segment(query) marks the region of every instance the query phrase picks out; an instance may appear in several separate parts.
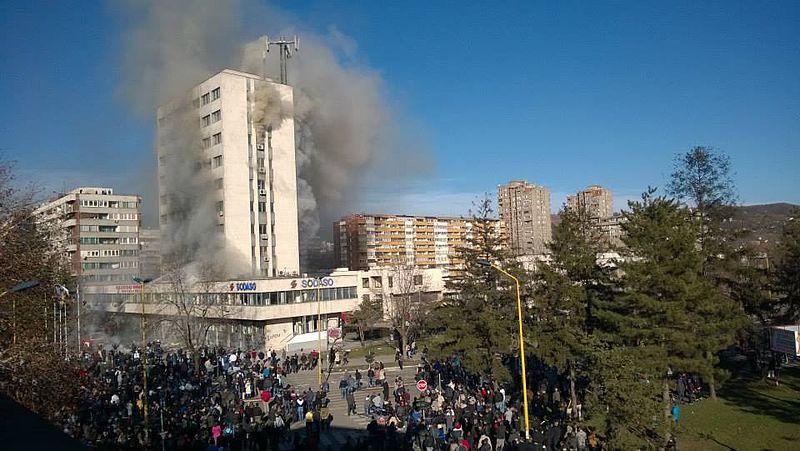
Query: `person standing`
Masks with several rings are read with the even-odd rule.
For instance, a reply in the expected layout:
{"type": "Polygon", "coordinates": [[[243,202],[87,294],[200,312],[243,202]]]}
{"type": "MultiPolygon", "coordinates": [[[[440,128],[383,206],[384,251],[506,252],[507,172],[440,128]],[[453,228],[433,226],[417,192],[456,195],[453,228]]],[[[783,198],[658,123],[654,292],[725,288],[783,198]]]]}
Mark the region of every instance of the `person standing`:
{"type": "Polygon", "coordinates": [[[355,397],[353,391],[354,390],[348,390],[347,394],[346,395],[346,399],[348,407],[347,414],[348,416],[356,414],[356,404],[355,397]]]}
{"type": "Polygon", "coordinates": [[[577,430],[576,435],[577,451],[587,451],[587,436],[586,432],[583,427],[578,427],[577,430]]]}

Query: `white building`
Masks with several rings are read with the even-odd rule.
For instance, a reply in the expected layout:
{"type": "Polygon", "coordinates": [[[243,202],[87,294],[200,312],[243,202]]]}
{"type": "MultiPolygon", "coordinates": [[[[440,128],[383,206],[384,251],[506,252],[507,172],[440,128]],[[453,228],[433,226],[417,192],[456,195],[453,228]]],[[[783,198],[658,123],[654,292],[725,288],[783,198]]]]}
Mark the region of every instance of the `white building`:
{"type": "MultiPolygon", "coordinates": [[[[214,324],[209,335],[209,344],[231,347],[269,349],[311,349],[316,347],[319,335],[327,341],[327,330],[341,326],[343,317],[357,308],[362,300],[370,296],[380,296],[384,303],[384,311],[388,313],[391,297],[415,292],[424,303],[440,298],[444,288],[441,269],[420,270],[412,275],[411,285],[406,286],[399,280],[403,277],[387,270],[353,271],[338,269],[329,273],[313,277],[283,277],[247,280],[234,280],[195,285],[192,296],[211,296],[224,307],[209,311],[208,319],[214,324]]],[[[142,310],[140,288],[137,284],[121,284],[114,286],[87,286],[82,295],[91,310],[129,316],[136,325],[142,310]]],[[[163,317],[175,313],[164,298],[175,293],[175,287],[163,278],[146,285],[144,298],[145,315],[163,317]]],[[[148,321],[153,324],[159,321],[148,321]]]]}
{"type": "Polygon", "coordinates": [[[69,261],[73,276],[79,277],[81,282],[96,283],[123,283],[130,282],[133,276],[139,275],[139,264],[140,200],[139,196],[114,194],[112,188],[96,187],[79,187],[38,207],[34,212],[39,223],[48,223],[57,228],[57,246],[63,250],[65,260],[69,261]]]}
{"type": "Polygon", "coordinates": [[[220,233],[226,250],[233,253],[256,274],[272,277],[299,273],[297,196],[292,88],[255,75],[232,70],[224,70],[191,89],[190,96],[174,100],[158,110],[159,207],[162,242],[180,235],[182,229],[191,230],[197,219],[181,216],[171,207],[187,196],[196,195],[205,203],[210,196],[215,203],[213,209],[197,209],[215,218],[203,218],[213,226],[197,235],[220,233]],[[180,174],[180,166],[171,166],[170,154],[180,147],[193,146],[191,157],[197,156],[197,174],[180,174]],[[182,193],[175,180],[185,180],[190,187],[199,177],[206,186],[189,188],[203,193],[182,193]],[[171,237],[164,234],[172,225],[179,232],[171,237]]]}

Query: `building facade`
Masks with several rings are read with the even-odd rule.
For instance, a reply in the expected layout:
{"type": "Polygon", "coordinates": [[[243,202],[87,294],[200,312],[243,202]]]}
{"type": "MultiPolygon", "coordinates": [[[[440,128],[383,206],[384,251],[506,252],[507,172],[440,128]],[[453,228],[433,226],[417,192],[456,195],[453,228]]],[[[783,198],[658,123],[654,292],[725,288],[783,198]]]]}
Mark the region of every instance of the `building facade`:
{"type": "Polygon", "coordinates": [[[155,229],[141,228],[139,236],[140,246],[139,260],[140,260],[139,266],[141,277],[154,279],[160,276],[162,272],[161,249],[161,235],[159,229],[155,229]]]}
{"type": "MultiPolygon", "coordinates": [[[[401,290],[400,276],[388,271],[353,271],[340,269],[311,277],[282,277],[247,280],[233,280],[192,285],[191,292],[186,294],[192,298],[207,297],[220,307],[207,310],[205,318],[213,324],[209,330],[207,344],[242,348],[308,350],[316,348],[321,337],[323,349],[328,345],[328,330],[341,327],[348,314],[354,310],[365,296],[384,296],[389,300],[401,290]]],[[[163,278],[146,285],[143,294],[138,284],[96,285],[86,287],[82,295],[92,311],[122,316],[137,329],[142,311],[152,318],[148,323],[165,325],[169,322],[158,320],[176,314],[174,306],[167,298],[176,294],[176,286],[163,278]]],[[[426,300],[439,297],[444,286],[439,269],[415,272],[413,291],[426,300]]],[[[152,337],[171,345],[181,345],[171,342],[167,328],[163,327],[151,330],[152,337]]]]}
{"type": "MultiPolygon", "coordinates": [[[[458,249],[465,246],[472,235],[473,224],[470,220],[461,218],[394,215],[377,215],[357,214],[344,217],[333,224],[334,250],[334,261],[336,265],[355,270],[363,270],[401,266],[411,266],[422,269],[442,268],[444,277],[449,276],[451,271],[459,269],[463,262],[459,256],[458,249]]],[[[491,221],[500,234],[500,221],[491,221]]]]}
{"type": "Polygon", "coordinates": [[[552,239],[550,193],[547,187],[530,184],[526,181],[512,181],[507,184],[498,186],[498,208],[500,219],[504,226],[507,245],[514,255],[530,255],[546,253],[548,244],[552,239]]]}
{"type": "Polygon", "coordinates": [[[586,213],[591,220],[598,222],[605,221],[612,217],[613,213],[613,197],[611,191],[598,185],[592,185],[586,189],[575,194],[567,197],[567,208],[575,210],[581,209],[586,213]]]}
{"type": "Polygon", "coordinates": [[[139,196],[114,194],[112,188],[96,187],[81,187],[73,190],[40,206],[34,213],[40,223],[50,224],[57,229],[58,246],[63,250],[65,259],[69,261],[73,275],[79,277],[80,282],[93,283],[121,283],[130,282],[132,277],[140,275],[139,265],[140,201],[139,196]]]}
{"type": "Polygon", "coordinates": [[[299,270],[297,192],[292,87],[251,74],[232,70],[224,70],[191,89],[191,95],[172,101],[158,110],[159,203],[160,227],[163,233],[182,219],[181,212],[171,206],[171,200],[193,194],[180,192],[182,187],[174,185],[170,154],[176,146],[195,146],[197,154],[202,155],[198,160],[210,196],[214,197],[215,208],[208,212],[216,223],[216,232],[222,236],[225,248],[250,265],[252,272],[266,276],[297,274],[299,270]],[[183,132],[180,121],[187,121],[193,129],[199,123],[198,134],[175,145],[175,135],[183,132]]]}

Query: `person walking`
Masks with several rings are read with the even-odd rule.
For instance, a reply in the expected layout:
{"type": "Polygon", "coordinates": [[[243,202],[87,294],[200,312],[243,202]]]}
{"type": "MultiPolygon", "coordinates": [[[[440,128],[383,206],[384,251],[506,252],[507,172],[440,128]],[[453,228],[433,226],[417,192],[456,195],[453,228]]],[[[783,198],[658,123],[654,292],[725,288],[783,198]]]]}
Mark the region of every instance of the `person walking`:
{"type": "Polygon", "coordinates": [[[339,386],[342,400],[343,399],[345,399],[347,394],[348,382],[347,377],[343,377],[340,381],[339,386]]]}

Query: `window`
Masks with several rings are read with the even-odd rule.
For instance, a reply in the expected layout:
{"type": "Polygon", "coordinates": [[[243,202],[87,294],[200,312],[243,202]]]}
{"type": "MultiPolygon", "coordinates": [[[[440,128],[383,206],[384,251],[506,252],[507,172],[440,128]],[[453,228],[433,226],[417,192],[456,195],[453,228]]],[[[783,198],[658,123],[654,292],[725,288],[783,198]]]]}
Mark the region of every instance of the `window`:
{"type": "Polygon", "coordinates": [[[214,123],[215,123],[221,120],[221,110],[215,110],[211,115],[211,122],[214,123]]]}
{"type": "Polygon", "coordinates": [[[264,189],[265,189],[265,181],[263,180],[257,180],[257,187],[259,190],[264,189]]]}
{"type": "Polygon", "coordinates": [[[210,97],[209,93],[205,93],[207,94],[203,94],[201,98],[202,105],[207,105],[210,101],[210,97]]]}
{"type": "Polygon", "coordinates": [[[211,139],[209,138],[206,138],[202,139],[202,147],[203,149],[207,149],[211,147],[211,139]]]}
{"type": "Polygon", "coordinates": [[[218,156],[213,157],[212,162],[212,168],[214,168],[221,167],[223,164],[223,157],[222,155],[218,155],[218,156]]]}
{"type": "Polygon", "coordinates": [[[216,208],[218,212],[222,212],[224,208],[224,202],[222,201],[218,201],[216,204],[216,208]]]}
{"type": "Polygon", "coordinates": [[[369,288],[369,279],[367,278],[363,278],[362,281],[362,288],[369,288]]]}
{"type": "Polygon", "coordinates": [[[388,287],[391,288],[393,287],[393,276],[388,276],[388,287]]]}
{"type": "Polygon", "coordinates": [[[209,115],[205,115],[207,116],[202,117],[201,123],[202,127],[206,127],[206,126],[210,125],[211,121],[211,116],[209,115]]]}
{"type": "Polygon", "coordinates": [[[267,225],[265,224],[259,224],[259,234],[264,235],[268,234],[267,233],[267,225]]]}
{"type": "Polygon", "coordinates": [[[215,181],[215,185],[216,189],[223,189],[223,178],[217,178],[215,181]]]}
{"type": "Polygon", "coordinates": [[[220,98],[220,88],[218,87],[211,91],[211,101],[216,100],[220,98]]]}
{"type": "Polygon", "coordinates": [[[266,212],[266,202],[259,202],[258,205],[258,211],[264,213],[262,212],[266,212]]]}
{"type": "Polygon", "coordinates": [[[212,141],[213,145],[217,145],[221,143],[222,141],[222,137],[221,132],[219,133],[217,133],[212,136],[212,141]]]}
{"type": "Polygon", "coordinates": [[[423,285],[423,276],[421,275],[414,275],[413,277],[413,281],[414,285],[419,286],[423,285]]]}

